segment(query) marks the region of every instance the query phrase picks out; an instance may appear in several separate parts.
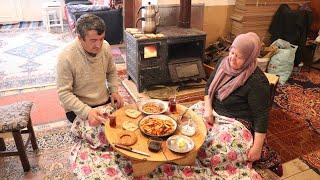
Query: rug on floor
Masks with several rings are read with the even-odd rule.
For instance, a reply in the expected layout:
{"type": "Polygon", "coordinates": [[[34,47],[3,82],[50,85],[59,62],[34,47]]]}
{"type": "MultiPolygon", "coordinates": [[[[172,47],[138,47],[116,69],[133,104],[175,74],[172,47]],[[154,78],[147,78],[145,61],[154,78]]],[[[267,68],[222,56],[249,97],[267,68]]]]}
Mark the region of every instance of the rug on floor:
{"type": "MultiPolygon", "coordinates": [[[[1,32],[0,41],[0,92],[11,90],[39,87],[54,85],[56,80],[56,68],[57,56],[60,50],[69,42],[73,40],[73,36],[70,32],[58,33],[49,33],[42,29],[36,29],[31,31],[7,32],[1,32]]],[[[125,62],[120,50],[119,47],[112,47],[112,52],[114,55],[115,63],[120,64],[125,62]]]]}
{"type": "MultiPolygon", "coordinates": [[[[288,82],[284,85],[279,85],[277,89],[277,93],[274,100],[274,106],[270,115],[269,128],[267,136],[268,138],[268,144],[280,153],[283,163],[299,157],[302,157],[315,151],[320,149],[320,112],[320,71],[312,69],[303,69],[300,73],[292,75],[288,82]]],[[[320,153],[313,153],[313,158],[305,158],[305,161],[311,161],[307,164],[315,165],[314,160],[320,158],[320,153]]],[[[318,167],[319,169],[319,162],[318,167]]]]}
{"type": "Polygon", "coordinates": [[[38,29],[44,29],[45,27],[43,25],[42,21],[22,21],[24,22],[19,22],[12,24],[0,24],[0,32],[19,31],[33,30],[38,29]]]}
{"type": "MultiPolygon", "coordinates": [[[[40,150],[38,154],[35,154],[32,150],[31,144],[27,148],[27,152],[28,158],[30,162],[31,167],[31,171],[26,174],[24,172],[20,160],[18,156],[14,156],[10,157],[0,158],[0,179],[19,179],[23,177],[27,178],[28,177],[40,179],[73,179],[73,176],[69,169],[68,157],[70,149],[74,141],[70,132],[70,124],[65,119],[59,127],[54,127],[49,124],[40,126],[35,126],[35,131],[39,148],[40,150]]],[[[10,139],[6,141],[6,145],[8,150],[15,150],[14,141],[10,139]]],[[[27,138],[24,136],[25,140],[27,138]]]]}
{"type": "Polygon", "coordinates": [[[51,85],[55,83],[55,70],[57,54],[66,43],[72,40],[70,33],[52,34],[40,29],[38,30],[19,32],[9,32],[1,33],[0,44],[0,91],[4,91],[12,89],[21,89],[39,86],[51,85]]]}

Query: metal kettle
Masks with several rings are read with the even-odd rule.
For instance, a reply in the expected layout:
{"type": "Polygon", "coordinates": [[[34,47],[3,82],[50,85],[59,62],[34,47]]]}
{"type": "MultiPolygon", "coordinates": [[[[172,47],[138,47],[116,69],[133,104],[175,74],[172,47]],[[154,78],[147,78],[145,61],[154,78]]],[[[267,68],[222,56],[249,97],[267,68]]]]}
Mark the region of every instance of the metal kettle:
{"type": "Polygon", "coordinates": [[[142,29],[144,33],[156,33],[156,29],[159,24],[160,20],[160,18],[159,16],[157,21],[156,23],[155,18],[150,18],[140,17],[142,18],[138,18],[136,22],[136,26],[137,28],[137,24],[141,19],[141,21],[145,21],[146,22],[142,23],[142,29]]]}
{"type": "Polygon", "coordinates": [[[148,18],[152,18],[156,16],[156,15],[159,11],[159,10],[158,6],[154,5],[151,5],[151,1],[150,3],[149,1],[147,6],[141,6],[138,11],[137,14],[139,14],[141,9],[145,9],[145,10],[142,15],[142,17],[148,18]]]}

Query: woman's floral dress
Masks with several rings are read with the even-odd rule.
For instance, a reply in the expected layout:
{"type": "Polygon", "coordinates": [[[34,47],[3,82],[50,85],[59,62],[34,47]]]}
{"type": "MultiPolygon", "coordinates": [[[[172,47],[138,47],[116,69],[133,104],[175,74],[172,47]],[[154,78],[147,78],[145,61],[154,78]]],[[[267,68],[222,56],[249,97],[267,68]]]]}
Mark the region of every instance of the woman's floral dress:
{"type": "MultiPolygon", "coordinates": [[[[247,162],[247,153],[253,142],[253,138],[249,130],[237,120],[220,121],[216,119],[216,124],[212,127],[208,129],[208,134],[204,144],[200,149],[194,166],[182,166],[171,164],[164,164],[155,169],[152,173],[141,177],[133,177],[131,161],[114,151],[105,139],[103,126],[95,128],[89,127],[86,121],[76,118],[72,127],[72,132],[77,136],[77,142],[74,146],[71,151],[70,161],[72,170],[78,179],[261,179],[260,175],[251,167],[251,163],[247,162]]],[[[189,107],[202,116],[204,111],[203,101],[189,107]]]]}

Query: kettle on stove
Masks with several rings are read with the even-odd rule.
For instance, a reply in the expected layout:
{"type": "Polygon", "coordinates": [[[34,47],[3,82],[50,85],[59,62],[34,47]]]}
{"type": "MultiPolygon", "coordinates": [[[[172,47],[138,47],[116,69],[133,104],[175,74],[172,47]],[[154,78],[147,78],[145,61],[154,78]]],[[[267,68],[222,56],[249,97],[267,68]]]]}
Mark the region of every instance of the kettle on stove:
{"type": "Polygon", "coordinates": [[[151,5],[151,1],[150,3],[149,1],[147,6],[141,6],[138,11],[137,13],[138,15],[141,9],[145,9],[145,10],[142,15],[142,17],[149,18],[154,18],[159,11],[159,10],[158,6],[154,5],[151,5]]]}
{"type": "Polygon", "coordinates": [[[160,20],[160,18],[159,16],[157,21],[156,23],[155,18],[150,18],[140,17],[142,18],[138,18],[136,22],[136,26],[137,28],[137,24],[140,20],[145,22],[143,23],[142,24],[142,29],[144,33],[156,33],[156,29],[159,24],[160,20]]]}

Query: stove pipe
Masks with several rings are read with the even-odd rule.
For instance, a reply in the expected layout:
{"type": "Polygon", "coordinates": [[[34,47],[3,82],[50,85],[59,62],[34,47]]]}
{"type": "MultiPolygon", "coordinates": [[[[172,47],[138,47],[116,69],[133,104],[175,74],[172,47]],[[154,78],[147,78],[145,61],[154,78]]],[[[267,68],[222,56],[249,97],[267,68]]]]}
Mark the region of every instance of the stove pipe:
{"type": "Polygon", "coordinates": [[[178,26],[184,28],[190,28],[191,14],[191,0],[180,0],[180,10],[178,26]]]}

